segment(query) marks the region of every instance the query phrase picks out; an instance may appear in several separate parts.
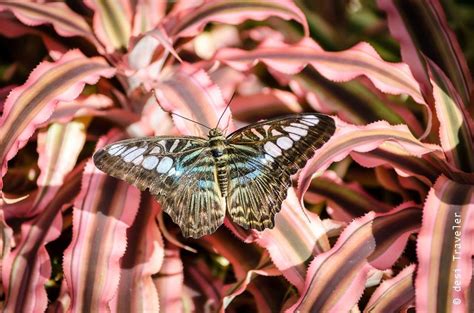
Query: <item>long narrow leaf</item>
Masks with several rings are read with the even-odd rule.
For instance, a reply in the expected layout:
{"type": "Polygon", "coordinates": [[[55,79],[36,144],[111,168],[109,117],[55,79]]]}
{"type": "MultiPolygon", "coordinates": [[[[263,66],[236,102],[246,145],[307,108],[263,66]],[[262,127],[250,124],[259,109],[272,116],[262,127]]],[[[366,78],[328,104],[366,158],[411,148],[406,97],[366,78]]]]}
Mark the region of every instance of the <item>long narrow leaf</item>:
{"type": "Polygon", "coordinates": [[[425,97],[431,99],[431,89],[429,76],[425,61],[426,56],[439,65],[453,83],[463,102],[466,106],[470,103],[472,87],[472,79],[460,46],[453,32],[449,27],[440,2],[436,0],[411,1],[389,0],[378,0],[379,6],[387,13],[390,31],[395,38],[400,42],[403,61],[410,65],[412,71],[422,87],[425,97]]]}
{"type": "Polygon", "coordinates": [[[206,24],[210,22],[219,22],[233,24],[238,24],[248,19],[263,20],[272,16],[276,16],[287,20],[294,19],[303,26],[305,34],[308,34],[308,27],[304,15],[298,7],[292,1],[286,0],[273,1],[263,0],[210,0],[197,7],[192,7],[186,10],[181,10],[174,14],[168,16],[164,25],[170,35],[175,36],[193,36],[203,29],[206,24]]]}
{"type": "Polygon", "coordinates": [[[316,257],[309,267],[304,290],[298,302],[287,311],[291,312],[298,311],[305,312],[309,311],[318,312],[347,312],[356,304],[362,293],[370,270],[374,268],[383,269],[390,268],[402,252],[410,234],[418,229],[421,223],[421,209],[408,203],[388,213],[382,214],[369,213],[365,216],[352,222],[344,231],[339,238],[336,244],[331,250],[316,257]]]}
{"type": "Polygon", "coordinates": [[[67,176],[68,183],[59,188],[55,186],[54,197],[46,199],[41,197],[41,205],[45,208],[37,217],[22,224],[20,241],[16,247],[2,265],[2,282],[5,292],[4,310],[15,312],[22,312],[45,311],[48,301],[44,286],[51,273],[51,262],[45,245],[59,237],[62,229],[62,209],[73,202],[80,188],[81,174],[84,166],[80,165],[67,176]]]}
{"type": "MultiPolygon", "coordinates": [[[[100,58],[87,58],[78,51],[74,50],[64,55],[61,59],[54,63],[46,62],[41,63],[31,74],[26,83],[12,91],[5,103],[4,111],[0,121],[0,147],[1,177],[6,173],[8,160],[14,157],[18,150],[24,146],[39,124],[46,122],[59,101],[70,101],[77,97],[86,83],[93,84],[97,82],[101,76],[110,77],[114,74],[115,70],[111,68],[100,58]]],[[[3,184],[0,180],[0,189],[3,184]]]]}
{"type": "MultiPolygon", "coordinates": [[[[189,65],[185,64],[172,73],[169,78],[165,79],[159,83],[156,89],[156,94],[162,107],[166,110],[175,112],[187,118],[190,118],[211,128],[216,127],[219,118],[222,114],[220,127],[225,128],[227,123],[230,122],[230,113],[228,109],[222,116],[226,105],[218,86],[210,80],[208,75],[202,70],[197,70],[189,65]]],[[[207,128],[188,121],[175,115],[174,122],[182,134],[207,135],[208,131],[207,128]]],[[[231,126],[229,130],[233,130],[231,126]]]]}
{"type": "Polygon", "coordinates": [[[0,0],[0,11],[6,9],[12,11],[18,19],[27,25],[31,25],[35,26],[43,24],[47,24],[51,23],[57,32],[61,35],[66,37],[73,36],[81,36],[88,39],[94,44],[96,41],[91,29],[83,17],[73,11],[64,3],[59,2],[45,3],[38,3],[26,1],[16,1],[0,0]]]}
{"type": "Polygon", "coordinates": [[[416,308],[420,311],[468,312],[473,306],[473,298],[469,294],[472,287],[472,256],[474,252],[474,187],[470,185],[464,185],[441,176],[430,191],[425,203],[423,217],[423,223],[418,237],[417,252],[419,263],[416,281],[416,308]]]}
{"type": "Polygon", "coordinates": [[[130,243],[127,247],[125,254],[121,260],[121,268],[120,281],[117,293],[110,305],[113,312],[159,312],[158,293],[151,277],[158,272],[163,262],[164,254],[164,244],[155,217],[159,210],[159,206],[149,193],[142,193],[140,205],[137,215],[133,224],[127,231],[127,238],[130,243]]]}
{"type": "Polygon", "coordinates": [[[365,312],[381,313],[386,312],[401,312],[414,305],[415,295],[414,282],[414,278],[416,266],[412,264],[401,271],[398,275],[391,279],[383,282],[372,295],[364,311],[365,312]]]}
{"type": "MultiPolygon", "coordinates": [[[[89,161],[84,172],[81,191],[74,204],[73,217],[73,230],[72,241],[64,254],[64,273],[68,286],[68,290],[71,296],[71,311],[110,311],[110,302],[116,294],[120,277],[120,260],[125,254],[127,229],[132,225],[139,206],[140,194],[137,189],[124,182],[108,176],[100,171],[89,161]]],[[[112,133],[99,141],[98,148],[120,139],[121,135],[116,133],[112,133]]]]}
{"type": "Polygon", "coordinates": [[[356,126],[343,123],[336,119],[337,130],[333,137],[321,148],[316,153],[301,172],[298,181],[298,195],[300,199],[308,187],[314,174],[320,173],[328,167],[333,162],[340,161],[352,152],[366,152],[371,151],[377,148],[381,145],[396,145],[398,149],[404,150],[404,153],[413,156],[420,156],[440,149],[437,145],[424,144],[415,138],[405,125],[392,126],[384,122],[378,122],[370,124],[366,126],[356,126]]]}
{"type": "Polygon", "coordinates": [[[367,76],[377,88],[386,93],[395,94],[406,94],[411,96],[419,103],[424,103],[418,84],[411,74],[407,64],[384,62],[373,48],[366,43],[361,43],[347,50],[336,52],[325,51],[309,38],[305,38],[296,44],[290,45],[272,40],[268,40],[254,50],[248,51],[237,49],[221,49],[215,54],[215,59],[223,62],[239,70],[246,70],[255,65],[258,61],[262,61],[276,71],[292,75],[299,72],[309,63],[321,74],[328,79],[335,81],[347,81],[361,75],[367,76]]]}
{"type": "Polygon", "coordinates": [[[93,25],[94,23],[94,32],[96,33],[102,44],[104,44],[108,53],[111,53],[115,50],[127,47],[131,32],[131,22],[132,18],[130,5],[131,5],[129,1],[119,0],[113,1],[91,0],[86,0],[85,3],[94,10],[93,25]]]}
{"type": "Polygon", "coordinates": [[[431,62],[427,62],[432,80],[434,97],[437,116],[440,122],[440,140],[447,159],[450,164],[459,169],[469,173],[474,172],[474,147],[472,142],[474,127],[474,122],[460,100],[457,92],[454,87],[438,66],[431,62]]]}
{"type": "Polygon", "coordinates": [[[287,199],[283,202],[282,209],[276,216],[275,221],[275,227],[264,231],[258,234],[256,242],[261,246],[268,250],[274,263],[288,281],[292,283],[298,290],[302,291],[306,274],[306,268],[304,264],[316,255],[328,250],[330,246],[326,234],[326,230],[318,216],[310,212],[307,212],[309,219],[304,215],[304,209],[299,202],[293,188],[290,188],[287,199]]]}

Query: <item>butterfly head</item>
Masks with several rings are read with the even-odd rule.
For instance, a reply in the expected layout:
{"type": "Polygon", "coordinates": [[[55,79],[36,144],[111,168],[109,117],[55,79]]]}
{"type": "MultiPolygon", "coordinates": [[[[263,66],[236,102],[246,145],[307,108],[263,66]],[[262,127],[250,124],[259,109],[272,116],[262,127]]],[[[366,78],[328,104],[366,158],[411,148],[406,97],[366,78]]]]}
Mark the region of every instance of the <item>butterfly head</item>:
{"type": "Polygon", "coordinates": [[[218,128],[213,128],[212,130],[211,128],[208,134],[208,137],[211,138],[216,138],[223,137],[223,131],[218,128]]]}

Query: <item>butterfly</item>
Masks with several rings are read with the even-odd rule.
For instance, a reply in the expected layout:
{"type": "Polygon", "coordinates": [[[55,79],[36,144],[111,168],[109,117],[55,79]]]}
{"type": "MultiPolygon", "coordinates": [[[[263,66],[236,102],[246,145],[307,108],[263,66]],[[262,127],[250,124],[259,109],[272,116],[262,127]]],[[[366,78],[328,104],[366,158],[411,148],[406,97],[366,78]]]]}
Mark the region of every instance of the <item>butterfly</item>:
{"type": "Polygon", "coordinates": [[[97,168],[112,176],[126,181],[142,190],[148,189],[165,211],[181,229],[184,236],[197,238],[213,233],[222,224],[227,212],[235,223],[247,229],[263,230],[274,226],[274,219],[287,195],[291,182],[290,177],[303,167],[314,154],[335,133],[335,122],[330,116],[316,113],[304,113],[290,115],[251,124],[235,131],[226,137],[220,128],[209,128],[208,138],[192,136],[163,136],[136,138],[116,142],[99,149],[92,157],[97,168]]]}

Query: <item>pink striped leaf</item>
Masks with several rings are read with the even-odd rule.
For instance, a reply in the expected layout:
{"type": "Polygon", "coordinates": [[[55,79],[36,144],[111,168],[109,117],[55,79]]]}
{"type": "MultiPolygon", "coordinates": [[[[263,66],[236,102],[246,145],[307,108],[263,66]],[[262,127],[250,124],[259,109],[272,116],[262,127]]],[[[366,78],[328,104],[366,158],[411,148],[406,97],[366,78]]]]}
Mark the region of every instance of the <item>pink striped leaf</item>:
{"type": "Polygon", "coordinates": [[[411,133],[406,125],[401,125],[393,126],[383,121],[374,123],[364,126],[358,126],[347,124],[335,118],[337,127],[334,135],[324,146],[317,151],[315,155],[302,170],[299,176],[297,193],[299,198],[301,198],[311,182],[313,175],[321,173],[332,163],[342,160],[352,152],[357,152],[362,153],[374,150],[379,147],[387,147],[395,146],[392,151],[402,150],[404,155],[410,155],[419,157],[430,152],[439,151],[440,147],[430,144],[425,144],[416,139],[411,133]]]}
{"type": "MultiPolygon", "coordinates": [[[[160,104],[165,110],[175,112],[185,117],[190,118],[212,128],[216,126],[219,118],[224,110],[227,104],[224,100],[218,86],[212,81],[204,70],[197,69],[187,64],[183,64],[167,78],[162,80],[156,87],[156,94],[160,104]]],[[[173,117],[175,123],[179,131],[184,134],[188,134],[206,136],[209,130],[203,127],[179,117],[173,117]]],[[[222,117],[220,127],[225,128],[227,123],[231,123],[229,110],[228,109],[222,117]]],[[[230,124],[229,131],[232,131],[232,124],[230,124]]]]}
{"type": "Polygon", "coordinates": [[[107,1],[106,2],[98,0],[86,0],[85,3],[94,11],[93,24],[95,33],[101,42],[105,47],[106,52],[111,53],[119,49],[128,47],[128,45],[131,33],[131,22],[132,18],[131,3],[125,0],[107,1]]]}
{"type": "MultiPolygon", "coordinates": [[[[225,309],[229,307],[234,298],[241,294],[247,290],[255,295],[258,291],[249,289],[249,285],[259,276],[277,276],[281,273],[275,268],[268,255],[269,254],[263,254],[261,259],[258,264],[254,269],[248,270],[244,278],[240,279],[236,283],[230,284],[224,287],[225,295],[222,300],[222,308],[218,309],[225,309]]],[[[262,289],[260,291],[262,291],[265,289],[269,289],[268,286],[264,284],[262,289]]],[[[263,302],[273,302],[268,300],[263,302]]],[[[266,310],[258,310],[262,312],[266,310]]]]}
{"type": "MultiPolygon", "coordinates": [[[[268,254],[262,253],[262,249],[254,244],[248,244],[244,243],[226,229],[221,227],[217,231],[214,235],[204,237],[200,240],[206,244],[206,248],[212,251],[216,251],[228,260],[231,265],[234,272],[236,281],[226,286],[219,307],[215,307],[215,311],[220,311],[224,308],[227,308],[236,297],[245,291],[252,282],[259,276],[269,276],[280,275],[280,271],[274,267],[269,258],[268,254]]],[[[264,284],[261,289],[269,289],[268,285],[264,284]]]]}
{"type": "Polygon", "coordinates": [[[2,208],[8,218],[25,218],[34,216],[44,211],[55,196],[60,186],[64,183],[64,178],[75,166],[86,139],[86,131],[89,121],[87,118],[82,120],[76,120],[66,124],[52,123],[47,130],[41,131],[38,135],[38,146],[37,150],[39,155],[38,163],[41,173],[37,180],[38,189],[27,198],[20,202],[4,205],[2,208]]]}
{"type": "Polygon", "coordinates": [[[365,77],[359,77],[351,81],[345,82],[331,81],[320,74],[312,67],[306,67],[298,74],[290,76],[272,71],[273,76],[279,80],[284,86],[288,84],[294,93],[298,96],[305,99],[316,111],[323,113],[332,113],[337,112],[338,117],[348,122],[356,124],[364,124],[380,120],[384,120],[393,125],[402,123],[407,124],[415,134],[420,135],[423,133],[423,126],[413,113],[409,110],[392,101],[389,96],[381,92],[365,77]]]}
{"type": "Polygon", "coordinates": [[[347,312],[356,305],[365,288],[365,284],[369,276],[369,272],[375,268],[380,269],[390,268],[399,257],[403,251],[409,236],[419,228],[421,223],[421,209],[412,203],[406,203],[388,213],[377,214],[372,212],[354,221],[345,229],[332,249],[316,257],[309,266],[304,289],[298,302],[287,311],[290,312],[300,311],[305,312],[309,311],[318,312],[347,312]]]}
{"type": "MultiPolygon", "coordinates": [[[[200,257],[197,261],[195,260],[188,262],[184,265],[184,277],[186,278],[185,283],[193,302],[195,311],[199,311],[208,309],[212,309],[213,313],[217,311],[217,307],[223,298],[223,291],[224,287],[222,275],[215,275],[215,267],[207,265],[205,260],[200,257]]],[[[222,261],[223,257],[217,257],[222,261]]]]}
{"type": "Polygon", "coordinates": [[[15,245],[13,234],[13,230],[6,222],[5,216],[3,210],[0,210],[0,275],[4,275],[2,273],[5,261],[8,260],[10,253],[12,249],[15,245]]]}
{"type": "Polygon", "coordinates": [[[271,1],[263,0],[208,0],[197,7],[193,7],[177,11],[173,14],[168,15],[164,22],[164,26],[168,34],[175,37],[189,37],[194,36],[203,30],[204,27],[210,22],[217,22],[231,24],[239,24],[249,19],[257,20],[261,21],[273,16],[288,20],[292,19],[298,22],[302,25],[306,36],[309,32],[305,17],[302,11],[290,0],[271,1]]]}
{"type": "MultiPolygon", "coordinates": [[[[119,284],[120,274],[120,259],[124,256],[127,244],[127,229],[132,225],[138,210],[140,198],[140,193],[136,188],[103,173],[94,166],[91,159],[87,165],[84,172],[81,191],[74,204],[73,215],[73,231],[71,243],[64,253],[64,273],[68,286],[68,291],[71,297],[71,311],[107,311],[111,309],[111,302],[116,295],[119,284]]],[[[118,140],[123,136],[117,132],[111,132],[97,143],[99,148],[118,140]]]]}
{"type": "Polygon", "coordinates": [[[161,20],[165,16],[168,2],[167,1],[145,0],[141,0],[136,2],[134,9],[134,13],[132,31],[132,35],[137,36],[148,31],[152,30],[161,20]]]}
{"type": "Polygon", "coordinates": [[[350,80],[362,75],[367,76],[377,88],[386,93],[393,94],[409,94],[417,103],[424,103],[418,84],[411,74],[407,65],[402,63],[392,63],[384,61],[368,43],[360,43],[349,49],[337,52],[331,52],[325,51],[312,40],[306,37],[298,43],[291,45],[269,39],[254,50],[248,51],[232,48],[222,49],[217,52],[214,59],[225,63],[241,71],[247,70],[253,66],[259,61],[263,62],[276,71],[287,74],[294,74],[299,72],[308,64],[312,65],[317,71],[329,80],[340,82],[350,80]]]}
{"type": "Polygon", "coordinates": [[[376,290],[375,290],[365,308],[364,312],[405,312],[408,308],[413,306],[415,298],[414,278],[416,266],[413,264],[403,269],[396,277],[384,281],[376,290]]]}
{"type": "Polygon", "coordinates": [[[88,118],[80,118],[72,121],[66,124],[60,123],[52,123],[47,129],[47,131],[41,131],[38,136],[38,152],[39,156],[38,163],[41,173],[37,181],[38,186],[59,186],[63,184],[64,178],[73,168],[84,145],[86,138],[86,132],[90,119],[88,118]]]}
{"type": "Polygon", "coordinates": [[[117,292],[110,305],[112,312],[159,312],[158,294],[151,275],[158,273],[163,262],[164,254],[164,245],[158,225],[155,218],[159,210],[159,206],[147,191],[142,194],[139,210],[133,224],[127,231],[127,238],[130,243],[127,247],[126,251],[121,261],[121,268],[120,281],[117,292]]]}
{"type": "Polygon", "coordinates": [[[172,245],[164,250],[164,259],[159,273],[153,277],[154,279],[154,283],[158,292],[160,309],[160,312],[165,313],[183,312],[183,303],[182,299],[184,291],[183,263],[180,257],[180,251],[178,247],[172,245]]]}
{"type": "Polygon", "coordinates": [[[53,113],[51,117],[51,121],[63,123],[70,121],[75,118],[81,117],[101,115],[101,111],[105,109],[113,107],[113,102],[111,98],[101,94],[94,94],[92,95],[84,96],[80,96],[76,99],[72,101],[68,102],[60,102],[53,113]]]}
{"type": "Polygon", "coordinates": [[[427,185],[429,186],[434,183],[434,182],[441,173],[442,172],[427,161],[427,160],[413,156],[407,155],[405,151],[395,146],[389,146],[385,145],[383,148],[379,148],[363,153],[355,152],[351,152],[351,157],[358,163],[365,167],[372,168],[382,166],[389,166],[395,169],[398,175],[405,177],[415,176],[427,185]]]}
{"type": "MultiPolygon", "coordinates": [[[[5,103],[4,111],[0,121],[0,147],[1,177],[5,174],[7,167],[7,162],[14,157],[18,150],[24,146],[39,124],[45,123],[50,117],[54,109],[59,101],[71,101],[79,95],[86,83],[93,84],[97,82],[101,76],[110,77],[114,74],[115,70],[109,67],[102,58],[87,58],[76,49],[67,53],[56,62],[43,62],[31,73],[26,83],[12,91],[5,103]]],[[[0,189],[3,184],[0,180],[0,189]]]]}
{"type": "Polygon", "coordinates": [[[2,265],[2,283],[5,291],[4,310],[9,311],[17,311],[26,312],[45,311],[48,303],[48,298],[44,286],[51,273],[51,262],[45,245],[60,236],[63,227],[62,216],[62,209],[71,205],[80,188],[81,174],[84,167],[82,163],[74,169],[66,178],[68,183],[61,186],[51,187],[48,191],[54,194],[54,197],[48,197],[47,201],[40,195],[35,198],[40,200],[44,209],[34,218],[28,220],[21,225],[21,236],[15,248],[2,265]]]}
{"type": "Polygon", "coordinates": [[[271,258],[276,267],[280,270],[286,279],[295,286],[301,292],[304,287],[304,283],[306,275],[306,268],[305,263],[314,256],[326,251],[330,248],[329,242],[326,235],[326,231],[318,215],[305,210],[297,199],[295,191],[292,187],[288,192],[287,198],[283,203],[281,211],[275,216],[275,227],[261,232],[254,231],[256,238],[256,243],[268,250],[271,258]]]}
{"type": "Polygon", "coordinates": [[[403,61],[409,65],[423,91],[424,96],[428,99],[432,99],[432,89],[426,63],[426,56],[439,66],[453,84],[466,107],[470,102],[472,87],[472,79],[460,45],[448,24],[440,1],[436,0],[407,2],[396,0],[378,0],[379,7],[387,13],[389,29],[392,34],[400,44],[403,61]]]}
{"type": "Polygon", "coordinates": [[[472,257],[474,253],[474,186],[458,183],[449,179],[444,176],[440,176],[435,185],[431,189],[424,205],[423,222],[418,238],[417,247],[417,254],[419,262],[417,276],[415,285],[416,289],[416,305],[417,311],[467,312],[473,305],[473,300],[469,293],[472,288],[472,257]]]}
{"type": "Polygon", "coordinates": [[[446,76],[437,65],[430,61],[428,62],[435,103],[437,117],[440,122],[439,134],[441,143],[448,162],[453,166],[462,171],[471,173],[474,172],[474,146],[472,141],[474,137],[474,123],[471,116],[462,101],[450,80],[446,76]]]}
{"type": "Polygon", "coordinates": [[[29,26],[35,26],[45,24],[52,24],[57,33],[64,37],[79,36],[86,38],[93,43],[97,43],[91,29],[83,17],[73,11],[64,3],[60,2],[42,3],[38,3],[27,1],[22,1],[0,0],[0,11],[7,10],[11,11],[23,23],[29,26]]]}
{"type": "Polygon", "coordinates": [[[304,196],[305,201],[316,203],[326,201],[328,206],[327,211],[331,218],[339,221],[350,222],[356,217],[362,216],[371,211],[380,212],[388,212],[391,208],[386,204],[375,199],[368,194],[356,183],[343,183],[341,179],[337,177],[335,173],[327,170],[322,176],[312,180],[308,190],[304,196]]]}

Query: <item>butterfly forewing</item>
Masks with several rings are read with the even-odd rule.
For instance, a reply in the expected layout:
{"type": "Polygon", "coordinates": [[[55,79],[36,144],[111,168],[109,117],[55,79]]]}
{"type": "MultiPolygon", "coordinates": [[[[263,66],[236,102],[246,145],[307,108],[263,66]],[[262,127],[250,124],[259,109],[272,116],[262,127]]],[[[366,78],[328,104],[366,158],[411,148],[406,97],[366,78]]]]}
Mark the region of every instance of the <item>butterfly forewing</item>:
{"type": "Polygon", "coordinates": [[[225,208],[215,176],[214,163],[205,139],[197,137],[147,137],[116,142],[97,151],[94,155],[94,162],[97,167],[106,173],[117,178],[122,179],[142,190],[149,189],[164,209],[180,227],[184,236],[199,237],[213,232],[223,223],[225,208]]]}
{"type": "Polygon", "coordinates": [[[315,151],[323,145],[333,134],[335,130],[334,120],[328,116],[317,114],[299,114],[250,125],[231,134],[228,138],[229,150],[229,195],[227,202],[229,213],[235,222],[246,228],[263,229],[267,227],[273,227],[275,214],[280,210],[282,202],[286,198],[287,190],[291,183],[290,176],[295,173],[306,164],[307,160],[313,156],[315,151]]]}

